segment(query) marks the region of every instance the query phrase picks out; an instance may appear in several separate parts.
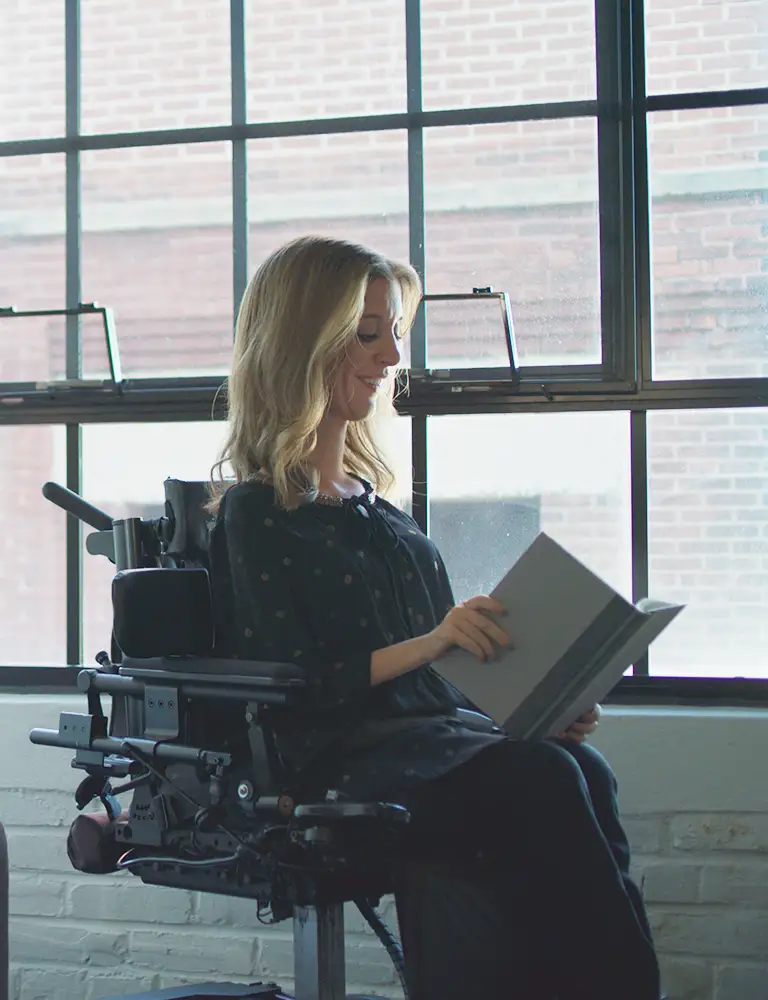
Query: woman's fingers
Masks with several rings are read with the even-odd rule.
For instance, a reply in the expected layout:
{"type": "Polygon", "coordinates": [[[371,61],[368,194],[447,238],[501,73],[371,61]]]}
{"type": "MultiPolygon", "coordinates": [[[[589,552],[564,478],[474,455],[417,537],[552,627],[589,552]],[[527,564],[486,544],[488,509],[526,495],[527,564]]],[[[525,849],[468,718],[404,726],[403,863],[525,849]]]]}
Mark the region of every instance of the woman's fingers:
{"type": "Polygon", "coordinates": [[[486,595],[479,595],[462,602],[462,606],[467,608],[485,611],[493,614],[504,615],[505,611],[503,606],[497,600],[486,595]]]}
{"type": "Polygon", "coordinates": [[[597,728],[597,722],[591,723],[577,722],[571,724],[566,732],[567,736],[575,738],[583,739],[595,732],[597,728]]]}
{"type": "Polygon", "coordinates": [[[601,710],[599,705],[595,705],[592,709],[577,718],[570,728],[587,735],[591,734],[597,729],[601,715],[601,710]]]}
{"type": "Polygon", "coordinates": [[[468,601],[463,607],[463,611],[476,628],[480,629],[492,639],[500,645],[504,646],[509,645],[509,637],[505,631],[499,626],[486,614],[470,606],[468,601]]]}
{"type": "Polygon", "coordinates": [[[559,734],[559,738],[566,739],[580,743],[585,742],[586,737],[584,734],[577,732],[570,728],[563,733],[559,734]]]}
{"type": "Polygon", "coordinates": [[[471,598],[451,609],[438,629],[451,644],[459,645],[482,661],[493,659],[497,653],[494,642],[501,646],[510,646],[509,635],[489,616],[505,614],[502,605],[494,599],[484,595],[471,598]]]}
{"type": "Polygon", "coordinates": [[[488,636],[470,620],[465,617],[457,617],[454,624],[462,645],[465,640],[469,642],[480,651],[482,660],[492,659],[496,653],[494,647],[488,636]]]}
{"type": "Polygon", "coordinates": [[[462,628],[459,623],[454,623],[453,634],[454,643],[472,654],[483,662],[493,655],[493,650],[489,641],[480,633],[475,630],[471,632],[467,629],[462,628]]]}

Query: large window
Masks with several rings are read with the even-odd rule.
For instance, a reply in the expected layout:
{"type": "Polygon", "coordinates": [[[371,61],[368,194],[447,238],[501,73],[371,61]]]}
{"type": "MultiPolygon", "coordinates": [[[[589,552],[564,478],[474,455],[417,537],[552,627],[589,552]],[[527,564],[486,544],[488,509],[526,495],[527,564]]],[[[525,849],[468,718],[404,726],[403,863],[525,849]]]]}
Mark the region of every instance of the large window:
{"type": "Polygon", "coordinates": [[[19,666],[87,662],[109,642],[109,565],[85,554],[84,540],[38,492],[45,479],[56,478],[114,514],[159,514],[164,477],[206,478],[225,428],[210,412],[229,365],[234,315],[248,278],[267,254],[293,236],[313,232],[363,241],[416,266],[430,295],[491,289],[509,294],[521,379],[513,389],[497,300],[430,302],[422,308],[404,356],[411,379],[388,437],[399,471],[398,498],[441,545],[458,598],[489,588],[539,530],[547,531],[627,596],[684,600],[689,608],[634,670],[668,686],[699,678],[768,680],[768,278],[767,200],[768,19],[765,0],[496,0],[296,0],[291,3],[193,0],[181,4],[23,0],[0,11],[0,304],[33,315],[0,318],[0,458],[6,482],[0,663],[19,666]],[[113,310],[125,382],[112,384],[100,315],[78,311],[93,301],[113,310]]]}

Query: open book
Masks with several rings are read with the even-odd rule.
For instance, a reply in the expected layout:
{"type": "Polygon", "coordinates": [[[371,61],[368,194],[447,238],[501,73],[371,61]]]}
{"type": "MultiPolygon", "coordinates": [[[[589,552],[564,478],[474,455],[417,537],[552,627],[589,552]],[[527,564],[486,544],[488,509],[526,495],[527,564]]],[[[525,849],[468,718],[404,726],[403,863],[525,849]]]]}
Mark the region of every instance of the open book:
{"type": "Polygon", "coordinates": [[[643,655],[650,643],[684,607],[645,599],[634,606],[544,533],[540,534],[491,593],[508,613],[498,621],[510,637],[512,647],[500,650],[496,660],[484,663],[458,647],[433,666],[441,675],[513,737],[533,739],[556,735],[608,694],[629,667],[643,655]]]}

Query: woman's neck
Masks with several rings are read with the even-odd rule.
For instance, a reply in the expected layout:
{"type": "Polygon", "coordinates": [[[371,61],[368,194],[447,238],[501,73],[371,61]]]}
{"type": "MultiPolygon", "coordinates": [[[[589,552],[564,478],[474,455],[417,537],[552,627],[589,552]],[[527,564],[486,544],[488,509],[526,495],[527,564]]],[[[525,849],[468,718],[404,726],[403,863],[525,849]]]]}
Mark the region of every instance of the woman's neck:
{"type": "Polygon", "coordinates": [[[327,415],[318,427],[315,447],[308,457],[308,461],[319,473],[318,489],[322,492],[331,495],[347,496],[360,492],[361,484],[344,470],[345,443],[348,424],[346,421],[327,415]]]}

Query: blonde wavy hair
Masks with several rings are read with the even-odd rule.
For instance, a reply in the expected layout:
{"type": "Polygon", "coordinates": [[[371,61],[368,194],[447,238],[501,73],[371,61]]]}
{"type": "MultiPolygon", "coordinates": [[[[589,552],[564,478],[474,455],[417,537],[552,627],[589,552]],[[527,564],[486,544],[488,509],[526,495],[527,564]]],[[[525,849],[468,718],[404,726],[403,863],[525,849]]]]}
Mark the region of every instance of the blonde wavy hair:
{"type": "MultiPolygon", "coordinates": [[[[211,497],[206,509],[215,514],[226,487],[222,471],[225,463],[232,467],[235,482],[256,478],[272,483],[278,504],[291,510],[316,492],[319,476],[307,459],[315,445],[318,427],[329,406],[334,381],[350,340],[356,336],[369,283],[381,277],[400,287],[403,303],[403,332],[411,326],[421,297],[421,283],[412,266],[396,262],[365,246],[323,237],[310,236],[296,239],[271,254],[258,269],[246,289],[238,313],[231,371],[226,386],[228,406],[228,431],[219,459],[211,471],[211,497]]],[[[375,413],[364,420],[349,423],[345,443],[344,468],[350,473],[370,480],[378,492],[387,492],[395,477],[374,436],[375,413]]],[[[392,409],[393,378],[377,404],[377,411],[392,409]]]]}

